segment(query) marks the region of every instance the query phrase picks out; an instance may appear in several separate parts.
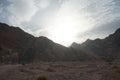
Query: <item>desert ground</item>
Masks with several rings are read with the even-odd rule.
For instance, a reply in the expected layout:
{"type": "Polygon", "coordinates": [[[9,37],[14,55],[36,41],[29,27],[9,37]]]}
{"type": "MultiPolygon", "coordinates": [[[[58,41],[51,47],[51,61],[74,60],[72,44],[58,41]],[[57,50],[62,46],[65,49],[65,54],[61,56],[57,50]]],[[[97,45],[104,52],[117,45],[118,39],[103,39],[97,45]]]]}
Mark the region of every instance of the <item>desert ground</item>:
{"type": "Polygon", "coordinates": [[[119,67],[120,65],[118,64],[109,64],[105,62],[97,62],[91,61],[93,62],[43,62],[27,64],[12,64],[14,65],[9,64],[5,65],[6,64],[1,64],[0,67],[0,80],[120,80],[120,71],[119,67]]]}

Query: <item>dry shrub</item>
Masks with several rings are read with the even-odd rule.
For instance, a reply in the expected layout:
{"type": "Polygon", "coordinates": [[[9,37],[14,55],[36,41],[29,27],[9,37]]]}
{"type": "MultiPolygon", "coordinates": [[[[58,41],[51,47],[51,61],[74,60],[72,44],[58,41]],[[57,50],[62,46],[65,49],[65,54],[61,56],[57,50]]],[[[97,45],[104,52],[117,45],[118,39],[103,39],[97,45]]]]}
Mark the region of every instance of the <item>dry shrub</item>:
{"type": "Polygon", "coordinates": [[[111,69],[118,69],[120,68],[116,65],[111,65],[111,69]]]}
{"type": "Polygon", "coordinates": [[[116,72],[120,74],[120,69],[117,69],[116,72]]]}
{"type": "Polygon", "coordinates": [[[20,72],[25,72],[26,70],[22,68],[18,70],[20,70],[20,72]]]}
{"type": "Polygon", "coordinates": [[[120,74],[120,69],[117,65],[113,65],[112,64],[111,69],[120,74]]]}
{"type": "Polygon", "coordinates": [[[56,71],[51,68],[47,68],[46,71],[50,72],[54,72],[56,71]]]}
{"type": "Polygon", "coordinates": [[[40,76],[36,79],[39,80],[46,80],[48,79],[44,76],[40,76]]]}

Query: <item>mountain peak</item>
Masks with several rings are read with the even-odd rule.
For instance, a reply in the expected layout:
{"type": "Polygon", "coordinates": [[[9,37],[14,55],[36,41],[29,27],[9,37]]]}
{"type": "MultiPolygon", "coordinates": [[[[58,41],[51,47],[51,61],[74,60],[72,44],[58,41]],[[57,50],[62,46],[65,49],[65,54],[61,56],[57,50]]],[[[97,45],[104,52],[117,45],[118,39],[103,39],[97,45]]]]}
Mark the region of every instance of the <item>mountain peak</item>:
{"type": "Polygon", "coordinates": [[[47,41],[45,40],[50,41],[51,41],[51,40],[44,36],[39,36],[38,39],[41,39],[47,41]]]}
{"type": "Polygon", "coordinates": [[[120,28],[119,28],[114,32],[116,33],[120,33],[120,28]]]}
{"type": "MultiPolygon", "coordinates": [[[[55,61],[70,60],[68,61],[77,60],[77,61],[84,60],[93,60],[93,57],[96,61],[98,57],[96,57],[96,55],[100,55],[98,56],[101,57],[105,58],[108,56],[109,56],[111,57],[106,60],[116,57],[117,54],[119,50],[120,45],[119,41],[120,37],[119,38],[120,33],[120,29],[119,29],[113,34],[105,39],[99,39],[91,40],[89,39],[85,41],[85,42],[81,44],[78,44],[75,42],[74,41],[70,47],[65,47],[59,44],[55,43],[51,40],[46,37],[42,36],[38,37],[35,37],[25,32],[21,29],[18,27],[9,26],[9,25],[2,23],[0,23],[0,46],[4,46],[4,49],[1,48],[0,53],[2,53],[1,56],[5,56],[5,57],[9,54],[5,51],[8,51],[10,56],[11,56],[10,58],[10,59],[5,58],[4,60],[9,60],[11,59],[11,62],[13,61],[12,57],[13,59],[14,57],[14,61],[24,62],[24,61],[26,62],[39,61],[41,60],[46,61],[55,61]],[[111,54],[113,53],[117,53],[116,54],[111,54]],[[112,57],[111,56],[112,55],[112,57]]],[[[1,61],[3,61],[1,57],[0,60],[1,61]]]]}
{"type": "Polygon", "coordinates": [[[79,46],[79,44],[75,42],[73,42],[70,47],[74,48],[78,48],[79,46]]]}
{"type": "Polygon", "coordinates": [[[74,42],[70,45],[73,46],[79,45],[75,42],[74,42]]]}
{"type": "Polygon", "coordinates": [[[120,36],[120,28],[118,28],[115,32],[114,34],[119,34],[120,36]]]}

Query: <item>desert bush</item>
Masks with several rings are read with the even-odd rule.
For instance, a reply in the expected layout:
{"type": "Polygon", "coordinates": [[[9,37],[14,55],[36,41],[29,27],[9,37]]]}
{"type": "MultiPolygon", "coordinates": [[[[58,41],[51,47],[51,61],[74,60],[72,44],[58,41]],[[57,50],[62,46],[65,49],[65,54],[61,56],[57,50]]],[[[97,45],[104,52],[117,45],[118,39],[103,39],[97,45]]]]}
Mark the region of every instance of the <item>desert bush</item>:
{"type": "Polygon", "coordinates": [[[117,69],[116,72],[120,74],[120,69],[117,69]]]}
{"type": "Polygon", "coordinates": [[[117,65],[113,65],[112,64],[111,69],[118,73],[120,73],[120,69],[117,65]]]}
{"type": "Polygon", "coordinates": [[[18,70],[20,70],[20,72],[25,72],[25,69],[22,68],[18,70]]]}
{"type": "Polygon", "coordinates": [[[24,72],[31,73],[31,71],[23,68],[19,69],[20,72],[24,72]]]}
{"type": "Polygon", "coordinates": [[[111,65],[111,68],[113,69],[117,69],[120,68],[116,65],[111,65]]]}
{"type": "Polygon", "coordinates": [[[50,72],[54,72],[56,71],[51,68],[47,68],[46,71],[50,72]]]}
{"type": "Polygon", "coordinates": [[[48,79],[44,76],[40,76],[36,79],[39,80],[46,80],[48,79]]]}

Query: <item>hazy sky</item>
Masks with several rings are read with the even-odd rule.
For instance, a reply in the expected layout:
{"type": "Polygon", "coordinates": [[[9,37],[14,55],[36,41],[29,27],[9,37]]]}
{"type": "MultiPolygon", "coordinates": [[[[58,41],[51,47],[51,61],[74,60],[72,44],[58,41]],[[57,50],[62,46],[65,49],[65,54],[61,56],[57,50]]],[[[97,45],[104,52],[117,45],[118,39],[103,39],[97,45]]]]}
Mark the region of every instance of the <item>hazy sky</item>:
{"type": "Polygon", "coordinates": [[[8,23],[9,24],[14,26],[18,26],[25,30],[26,31],[36,36],[45,36],[51,39],[55,42],[68,46],[73,42],[81,43],[82,42],[89,38],[92,39],[99,38],[103,38],[114,32],[116,29],[120,27],[120,0],[0,0],[0,22],[8,23]]]}

